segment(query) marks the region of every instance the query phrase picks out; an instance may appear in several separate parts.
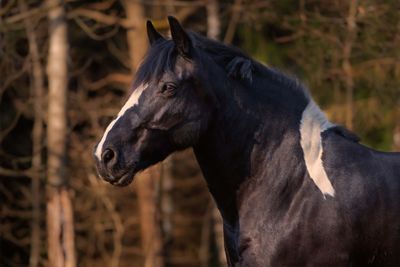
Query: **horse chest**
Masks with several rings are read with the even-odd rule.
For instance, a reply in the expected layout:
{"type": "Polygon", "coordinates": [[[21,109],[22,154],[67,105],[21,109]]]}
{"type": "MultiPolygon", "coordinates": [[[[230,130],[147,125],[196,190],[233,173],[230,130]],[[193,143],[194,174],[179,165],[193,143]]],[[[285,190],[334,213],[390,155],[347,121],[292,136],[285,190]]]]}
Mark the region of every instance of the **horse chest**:
{"type": "MultiPolygon", "coordinates": [[[[266,220],[257,222],[253,221],[249,226],[242,225],[239,237],[238,249],[239,249],[240,266],[339,266],[347,266],[349,259],[346,237],[342,235],[331,234],[327,231],[320,230],[321,225],[313,227],[310,225],[306,226],[300,222],[295,220],[291,223],[283,222],[280,223],[266,220]]],[[[332,225],[327,227],[333,229],[332,225]]]]}
{"type": "Polygon", "coordinates": [[[240,266],[347,266],[349,262],[349,237],[346,225],[337,213],[335,208],[327,201],[315,198],[300,202],[293,210],[278,214],[269,200],[255,202],[252,198],[257,198],[257,193],[252,193],[247,200],[242,200],[239,214],[239,222],[238,249],[240,266]]]}

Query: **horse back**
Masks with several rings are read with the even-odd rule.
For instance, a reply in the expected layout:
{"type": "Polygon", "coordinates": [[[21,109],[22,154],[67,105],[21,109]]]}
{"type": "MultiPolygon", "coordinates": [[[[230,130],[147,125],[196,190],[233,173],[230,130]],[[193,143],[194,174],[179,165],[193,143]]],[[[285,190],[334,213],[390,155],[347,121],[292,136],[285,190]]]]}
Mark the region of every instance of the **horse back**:
{"type": "MultiPolygon", "coordinates": [[[[239,206],[239,223],[240,233],[237,243],[239,257],[245,266],[398,266],[400,256],[397,252],[400,248],[400,157],[398,153],[383,153],[374,151],[357,143],[356,138],[347,138],[336,131],[327,131],[322,134],[322,162],[328,177],[335,191],[333,196],[324,194],[307,173],[299,151],[292,151],[282,159],[296,168],[287,167],[282,169],[265,168],[258,179],[249,180],[242,185],[239,206]],[[287,156],[293,156],[293,160],[288,160],[287,156]]],[[[278,165],[280,159],[272,157],[268,165],[278,165]]]]}
{"type": "Polygon", "coordinates": [[[337,212],[341,214],[344,222],[349,230],[346,232],[351,236],[347,240],[352,243],[352,261],[359,265],[396,266],[400,261],[400,256],[397,252],[400,248],[400,153],[386,153],[376,151],[336,134],[327,132],[323,137],[323,145],[324,149],[323,160],[326,171],[335,189],[334,201],[337,205],[337,212]]]}

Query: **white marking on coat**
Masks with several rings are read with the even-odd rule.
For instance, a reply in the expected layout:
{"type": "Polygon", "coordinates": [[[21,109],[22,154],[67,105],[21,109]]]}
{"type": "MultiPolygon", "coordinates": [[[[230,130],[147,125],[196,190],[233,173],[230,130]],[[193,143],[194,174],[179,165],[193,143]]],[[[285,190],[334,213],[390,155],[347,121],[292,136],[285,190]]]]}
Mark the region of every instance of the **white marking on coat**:
{"type": "Polygon", "coordinates": [[[301,140],[301,144],[308,173],[311,178],[324,196],[327,195],[334,197],[335,191],[328,177],[323,165],[322,159],[323,147],[322,148],[321,133],[335,125],[328,121],[324,113],[318,107],[313,100],[310,100],[302,115],[300,126],[301,140]]]}
{"type": "Polygon", "coordinates": [[[143,92],[147,87],[147,84],[142,84],[135,89],[127,101],[119,112],[117,116],[107,127],[104,133],[102,138],[98,144],[97,149],[96,147],[95,156],[99,159],[97,160],[101,160],[101,156],[103,148],[103,146],[108,134],[112,129],[116,122],[124,115],[127,110],[137,104],[140,97],[143,92]]]}

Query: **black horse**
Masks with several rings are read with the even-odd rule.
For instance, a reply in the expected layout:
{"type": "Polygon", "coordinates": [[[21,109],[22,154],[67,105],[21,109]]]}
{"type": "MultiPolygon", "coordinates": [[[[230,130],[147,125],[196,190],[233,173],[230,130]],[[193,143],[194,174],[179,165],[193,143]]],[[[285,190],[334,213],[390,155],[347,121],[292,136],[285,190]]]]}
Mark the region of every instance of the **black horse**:
{"type": "Polygon", "coordinates": [[[284,75],[251,59],[239,50],[183,30],[176,19],[169,17],[172,40],[165,40],[148,21],[148,36],[152,47],[138,71],[132,94],[116,118],[107,128],[95,151],[98,173],[113,185],[124,186],[130,183],[136,173],[162,160],[175,151],[192,147],[210,190],[223,217],[226,253],[230,266],[400,266],[400,154],[377,152],[358,143],[358,138],[344,128],[329,122],[301,84],[288,78],[284,75]]]}

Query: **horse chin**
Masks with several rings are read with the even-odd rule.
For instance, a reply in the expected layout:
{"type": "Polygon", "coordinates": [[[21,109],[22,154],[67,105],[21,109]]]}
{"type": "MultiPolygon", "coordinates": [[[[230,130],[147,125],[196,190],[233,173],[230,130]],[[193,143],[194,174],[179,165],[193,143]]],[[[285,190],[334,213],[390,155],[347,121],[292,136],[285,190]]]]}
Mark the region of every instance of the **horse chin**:
{"type": "Polygon", "coordinates": [[[129,171],[117,179],[117,180],[109,182],[113,185],[119,187],[124,187],[129,185],[134,179],[137,172],[135,171],[129,171]]]}
{"type": "Polygon", "coordinates": [[[138,173],[146,169],[160,161],[141,161],[143,162],[138,162],[129,168],[129,170],[115,179],[111,181],[108,182],[114,186],[121,187],[123,187],[128,186],[134,179],[137,173],[138,173]]]}

